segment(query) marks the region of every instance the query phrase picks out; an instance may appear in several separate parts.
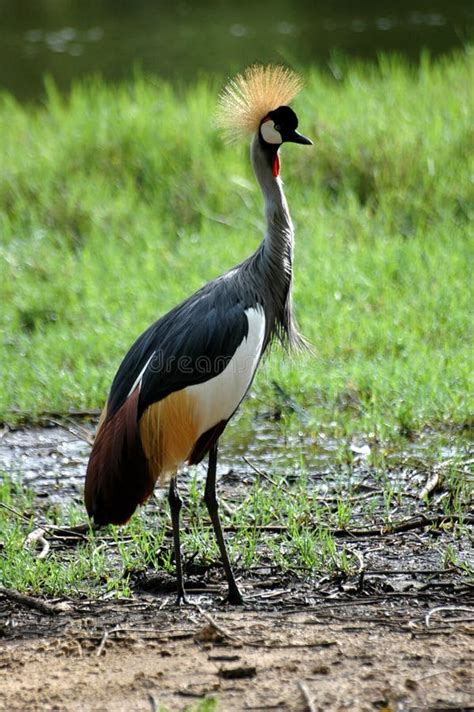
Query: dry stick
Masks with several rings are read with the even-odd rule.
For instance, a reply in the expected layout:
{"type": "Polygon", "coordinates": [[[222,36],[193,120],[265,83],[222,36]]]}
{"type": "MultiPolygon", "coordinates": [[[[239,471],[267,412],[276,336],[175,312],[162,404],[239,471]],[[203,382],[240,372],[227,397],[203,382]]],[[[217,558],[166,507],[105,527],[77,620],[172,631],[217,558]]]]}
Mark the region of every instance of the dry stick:
{"type": "Polygon", "coordinates": [[[439,472],[435,472],[427,481],[425,485],[420,492],[418,496],[419,499],[422,500],[429,496],[436,489],[439,484],[440,480],[440,476],[439,472]]]}
{"type": "MultiPolygon", "coordinates": [[[[437,515],[431,518],[421,515],[401,522],[389,528],[371,529],[328,529],[333,536],[353,538],[380,537],[426,527],[431,525],[438,526],[457,519],[457,515],[437,515]]],[[[88,523],[68,528],[44,524],[40,526],[51,536],[58,539],[75,538],[79,540],[87,540],[86,534],[90,529],[97,531],[101,527],[88,523]]],[[[287,533],[288,527],[284,525],[256,525],[254,530],[271,533],[287,533]]],[[[33,521],[5,503],[0,503],[0,506],[11,512],[29,524],[33,521]]],[[[240,532],[243,527],[232,525],[222,527],[225,532],[240,532]]],[[[474,516],[467,515],[462,521],[466,524],[474,523],[474,516]]],[[[396,573],[389,571],[372,571],[367,570],[366,574],[396,573]]],[[[308,529],[314,529],[319,526],[313,522],[304,526],[308,529]]],[[[103,540],[110,540],[109,544],[114,545],[115,540],[104,535],[103,540]]],[[[172,536],[171,527],[163,533],[167,537],[172,536]]],[[[436,573],[429,571],[424,572],[418,571],[406,571],[405,573],[436,573]]],[[[123,537],[120,541],[127,541],[131,537],[123,537]]],[[[360,561],[359,556],[355,555],[360,561]]]]}
{"type": "Polygon", "coordinates": [[[57,538],[72,537],[82,539],[87,539],[86,534],[91,528],[96,531],[100,527],[89,523],[67,528],[53,525],[44,524],[40,527],[38,522],[33,517],[28,517],[9,505],[0,502],[0,507],[1,507],[15,515],[15,516],[29,524],[33,523],[37,525],[37,528],[41,528],[57,538]]]}
{"type": "MultiPolygon", "coordinates": [[[[338,536],[340,532],[355,536],[369,536],[390,534],[399,533],[425,527],[430,525],[439,526],[445,523],[458,519],[458,515],[437,515],[430,517],[420,515],[401,522],[391,527],[385,527],[380,530],[375,529],[347,530],[335,530],[331,533],[338,536]]],[[[468,516],[462,519],[465,524],[474,523],[474,516],[468,516]]]]}
{"type": "MultiPolygon", "coordinates": [[[[360,538],[369,537],[384,537],[391,534],[401,533],[430,526],[437,526],[454,521],[458,519],[458,515],[437,515],[430,517],[423,515],[419,515],[403,521],[391,527],[382,527],[375,529],[328,529],[329,533],[336,537],[360,538]]],[[[256,525],[252,528],[258,531],[273,533],[284,533],[288,531],[288,525],[256,525]]],[[[222,526],[224,532],[238,533],[247,527],[235,525],[222,526]]],[[[311,522],[304,525],[304,528],[311,530],[318,529],[321,525],[311,522]]],[[[474,524],[474,516],[468,515],[462,519],[464,524],[474,524]]],[[[164,536],[168,537],[172,537],[172,531],[169,526],[164,532],[164,536]]],[[[85,530],[89,530],[90,525],[81,525],[70,530],[79,530],[83,527],[85,530]]],[[[191,530],[187,527],[183,527],[183,531],[187,533],[191,530]]],[[[92,529],[99,529],[100,527],[92,525],[92,529]]],[[[127,541],[128,538],[124,537],[121,541],[127,541]]],[[[110,537],[102,537],[107,538],[113,539],[110,537]]]]}
{"type": "MultiPolygon", "coordinates": [[[[83,428],[79,426],[75,425],[74,428],[54,418],[49,418],[48,420],[55,425],[68,432],[76,438],[81,440],[92,446],[93,444],[93,439],[89,433],[83,428]]],[[[64,420],[68,420],[67,416],[64,416],[64,420]]]]}
{"type": "Polygon", "coordinates": [[[45,419],[71,417],[76,418],[99,417],[102,412],[98,409],[94,409],[86,410],[88,409],[77,410],[71,409],[67,411],[43,411],[38,414],[38,418],[34,421],[30,418],[30,414],[18,408],[13,407],[9,410],[14,414],[24,418],[26,423],[38,422],[38,420],[45,419]]]}
{"type": "Polygon", "coordinates": [[[57,615],[58,611],[56,607],[31,596],[0,586],[0,594],[4,595],[6,598],[29,608],[35,609],[47,615],[57,615]]]}
{"type": "Polygon", "coordinates": [[[106,643],[107,639],[108,638],[110,633],[115,632],[113,631],[117,629],[113,629],[112,631],[105,631],[102,637],[98,648],[96,652],[96,656],[99,657],[101,656],[106,643]]]}
{"type": "Polygon", "coordinates": [[[274,591],[264,592],[256,594],[246,595],[246,600],[265,599],[273,598],[282,596],[284,594],[292,595],[292,593],[286,589],[279,589],[281,590],[274,591]]]}
{"type": "Polygon", "coordinates": [[[456,567],[450,567],[452,568],[440,569],[366,569],[365,572],[366,576],[379,575],[389,576],[392,575],[430,575],[432,576],[443,575],[456,572],[456,567]]]}
{"type": "MultiPolygon", "coordinates": [[[[391,527],[381,527],[377,529],[328,529],[329,533],[336,537],[362,538],[367,537],[384,537],[389,535],[431,526],[438,526],[458,519],[458,515],[438,515],[431,517],[420,515],[398,523],[391,527]]],[[[256,525],[251,527],[257,531],[272,533],[284,533],[288,531],[288,525],[256,525]]],[[[98,531],[101,526],[85,524],[69,529],[44,526],[45,529],[49,528],[53,530],[78,534],[82,531],[87,531],[91,528],[98,531]]],[[[236,525],[228,525],[221,528],[226,532],[238,533],[247,527],[236,525]]],[[[466,524],[474,524],[474,516],[468,515],[461,520],[466,524]]],[[[311,522],[303,526],[310,530],[318,529],[321,525],[311,522]]],[[[168,538],[172,536],[171,527],[167,527],[163,535],[168,538]]],[[[114,545],[115,540],[111,537],[104,535],[101,539],[108,540],[114,545]]],[[[131,537],[122,537],[121,542],[131,541],[131,537]]],[[[182,532],[190,533],[189,527],[183,527],[182,532]]]]}
{"type": "Polygon", "coordinates": [[[362,553],[355,549],[352,549],[350,553],[357,559],[359,564],[358,573],[360,575],[365,571],[365,567],[364,558],[362,553]]]}
{"type": "Polygon", "coordinates": [[[12,513],[19,518],[23,520],[27,523],[30,524],[33,518],[29,517],[28,517],[12,507],[2,502],[0,502],[0,507],[1,507],[8,511],[12,513]]]}
{"type": "Polygon", "coordinates": [[[41,544],[42,549],[37,556],[37,559],[40,560],[46,558],[50,550],[50,546],[49,542],[45,539],[45,530],[42,528],[37,528],[28,535],[25,540],[23,546],[28,549],[33,548],[37,544],[41,544]]]}
{"type": "Polygon", "coordinates": [[[96,531],[101,527],[90,522],[70,527],[62,527],[54,525],[44,525],[44,528],[48,530],[50,534],[59,539],[67,538],[71,538],[83,540],[87,540],[87,533],[91,530],[96,531]]]}
{"type": "MultiPolygon", "coordinates": [[[[437,515],[430,517],[421,515],[402,521],[391,527],[381,527],[378,529],[328,529],[333,536],[340,537],[344,536],[353,537],[371,537],[379,536],[381,537],[392,534],[400,533],[429,526],[438,526],[458,519],[458,515],[437,515]]],[[[264,525],[252,527],[259,531],[266,531],[276,533],[286,532],[289,527],[282,525],[264,525]]],[[[231,525],[222,528],[229,532],[237,532],[241,531],[242,527],[231,525]]],[[[474,523],[474,516],[469,515],[463,518],[463,523],[468,524],[474,523]]],[[[305,529],[317,529],[321,525],[314,523],[305,524],[305,529]]]]}
{"type": "Polygon", "coordinates": [[[169,597],[166,597],[161,603],[158,607],[158,611],[161,611],[167,604],[169,600],[169,597]]]}
{"type": "Polygon", "coordinates": [[[448,670],[441,670],[439,671],[430,673],[414,678],[414,682],[419,682],[424,680],[427,679],[441,675],[452,675],[452,671],[448,670]]]}
{"type": "Polygon", "coordinates": [[[313,703],[310,693],[305,683],[301,680],[297,682],[300,689],[305,700],[308,712],[316,712],[316,708],[313,703]]]}
{"type": "MultiPolygon", "coordinates": [[[[154,629],[138,627],[134,628],[119,626],[107,631],[103,634],[99,648],[102,651],[106,641],[113,633],[138,634],[142,634],[145,636],[141,640],[157,640],[164,643],[175,640],[182,640],[189,639],[194,637],[194,633],[190,632],[178,633],[176,634],[162,635],[162,631],[154,629]]],[[[88,639],[95,639],[96,636],[81,636],[84,637],[88,637],[88,639]]],[[[96,651],[97,656],[100,651],[96,651]]]]}
{"type": "Polygon", "coordinates": [[[148,700],[150,703],[151,708],[151,712],[158,712],[158,705],[155,697],[151,694],[148,695],[148,700]]]}
{"type": "Polygon", "coordinates": [[[104,649],[107,640],[112,634],[119,633],[133,634],[136,633],[153,633],[154,631],[149,629],[135,628],[136,629],[127,628],[122,626],[118,626],[108,631],[105,631],[102,637],[98,648],[96,652],[96,656],[99,657],[102,653],[104,649]]]}
{"type": "Polygon", "coordinates": [[[453,606],[442,606],[431,609],[426,615],[425,618],[425,623],[427,627],[429,627],[431,618],[435,613],[447,611],[460,611],[467,612],[472,614],[474,612],[474,608],[463,607],[453,606]]]}
{"type": "Polygon", "coordinates": [[[364,584],[365,564],[364,557],[362,553],[356,549],[354,549],[350,552],[357,558],[359,565],[358,572],[358,588],[359,592],[362,592],[364,584]]]}
{"type": "Polygon", "coordinates": [[[191,605],[198,610],[199,613],[207,620],[209,624],[213,626],[215,630],[221,634],[225,638],[236,640],[239,640],[239,638],[228,631],[217,623],[210,614],[203,610],[199,604],[192,602],[191,605]]]}
{"type": "Polygon", "coordinates": [[[306,650],[310,648],[327,648],[340,645],[335,641],[322,640],[305,643],[281,643],[259,639],[249,640],[243,641],[243,644],[248,647],[272,650],[275,649],[295,649],[306,650]]]}
{"type": "Polygon", "coordinates": [[[261,470],[254,465],[249,461],[247,457],[242,456],[242,460],[243,459],[247,465],[249,465],[254,472],[269,482],[275,487],[289,493],[289,489],[282,484],[277,482],[273,479],[265,472],[261,470]]]}

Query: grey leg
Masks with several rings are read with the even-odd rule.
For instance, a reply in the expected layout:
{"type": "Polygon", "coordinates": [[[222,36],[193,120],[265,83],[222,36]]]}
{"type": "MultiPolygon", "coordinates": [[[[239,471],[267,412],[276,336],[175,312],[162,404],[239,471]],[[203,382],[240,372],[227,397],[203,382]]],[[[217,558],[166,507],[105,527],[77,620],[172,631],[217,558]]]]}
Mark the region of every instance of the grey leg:
{"type": "Polygon", "coordinates": [[[177,489],[176,476],[170,482],[168,498],[171,513],[173,534],[175,558],[177,582],[177,604],[188,603],[185,592],[183,581],[180,542],[179,522],[182,503],[177,489]]]}
{"type": "Polygon", "coordinates": [[[216,475],[217,453],[217,442],[211,449],[209,453],[209,460],[204,499],[210,516],[219,548],[229,588],[228,595],[228,603],[235,605],[243,605],[243,599],[237,586],[227,552],[218,513],[218,504],[216,494],[216,475]]]}

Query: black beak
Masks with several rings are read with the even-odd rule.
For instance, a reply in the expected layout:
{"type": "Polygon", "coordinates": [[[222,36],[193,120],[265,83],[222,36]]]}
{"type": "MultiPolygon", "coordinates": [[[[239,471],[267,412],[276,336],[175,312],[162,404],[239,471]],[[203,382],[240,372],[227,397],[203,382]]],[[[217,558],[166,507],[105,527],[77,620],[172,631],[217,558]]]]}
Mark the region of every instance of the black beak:
{"type": "Polygon", "coordinates": [[[313,145],[313,142],[308,138],[298,132],[299,131],[293,130],[285,139],[286,141],[305,145],[313,145]]]}

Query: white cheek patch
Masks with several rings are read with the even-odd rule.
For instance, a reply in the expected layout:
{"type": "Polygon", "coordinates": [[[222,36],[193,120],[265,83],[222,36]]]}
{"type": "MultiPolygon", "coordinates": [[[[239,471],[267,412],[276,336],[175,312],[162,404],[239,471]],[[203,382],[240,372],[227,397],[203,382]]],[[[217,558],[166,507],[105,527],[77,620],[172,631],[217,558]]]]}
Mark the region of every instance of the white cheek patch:
{"type": "Polygon", "coordinates": [[[262,137],[266,143],[273,144],[282,144],[282,139],[281,134],[275,128],[275,123],[270,119],[262,123],[260,130],[262,137]]]}

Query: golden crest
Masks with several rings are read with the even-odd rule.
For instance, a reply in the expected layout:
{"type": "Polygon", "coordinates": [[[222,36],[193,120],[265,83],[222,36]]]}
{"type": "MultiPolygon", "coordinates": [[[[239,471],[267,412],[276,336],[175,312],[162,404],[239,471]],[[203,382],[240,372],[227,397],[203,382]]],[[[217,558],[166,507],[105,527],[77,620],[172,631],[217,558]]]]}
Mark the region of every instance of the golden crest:
{"type": "Polygon", "coordinates": [[[283,105],[287,105],[301,90],[303,83],[301,77],[291,69],[277,65],[254,65],[247,68],[243,73],[238,75],[229,82],[220,95],[217,123],[229,141],[233,141],[243,136],[257,131],[261,121],[269,112],[283,105]]]}

